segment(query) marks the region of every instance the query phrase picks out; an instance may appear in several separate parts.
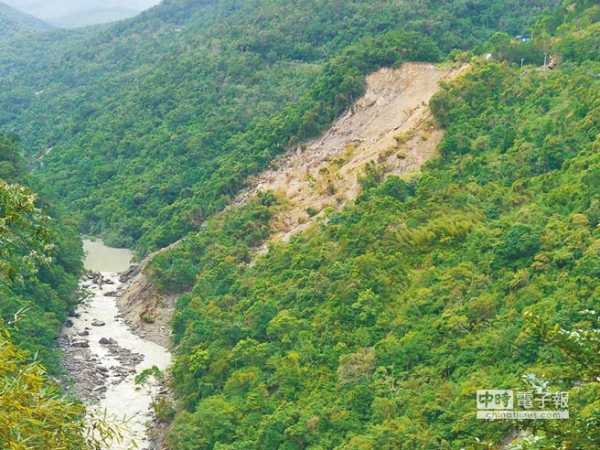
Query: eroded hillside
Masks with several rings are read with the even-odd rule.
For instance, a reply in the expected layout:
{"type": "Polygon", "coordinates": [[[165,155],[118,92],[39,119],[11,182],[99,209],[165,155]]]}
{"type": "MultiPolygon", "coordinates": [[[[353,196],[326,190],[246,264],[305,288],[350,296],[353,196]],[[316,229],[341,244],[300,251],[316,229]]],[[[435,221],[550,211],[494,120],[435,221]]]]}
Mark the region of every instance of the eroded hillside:
{"type": "Polygon", "coordinates": [[[394,67],[408,61],[440,62],[447,51],[481,45],[499,29],[517,35],[551,0],[488,2],[467,13],[462,2],[415,2],[312,0],[286,7],[274,0],[249,2],[177,0],[164,2],[133,19],[84,31],[53,33],[46,38],[20,40],[0,48],[3,63],[0,72],[0,120],[5,130],[22,136],[25,151],[45,184],[52,186],[61,202],[77,220],[82,234],[101,235],[108,245],[133,248],[140,258],[198,230],[204,220],[224,208],[243,188],[247,176],[256,176],[293,142],[305,142],[321,133],[364,92],[364,76],[382,67],[394,67]]]}
{"type": "Polygon", "coordinates": [[[326,133],[305,145],[298,146],[293,152],[281,157],[272,164],[272,168],[249,180],[251,187],[238,196],[235,203],[239,205],[257,193],[272,190],[288,205],[274,220],[275,239],[285,239],[311,222],[311,218],[329,207],[337,209],[357,196],[360,190],[358,177],[368,163],[374,161],[380,174],[404,174],[417,170],[434,152],[443,135],[442,130],[434,126],[428,106],[429,100],[438,89],[440,81],[452,79],[462,72],[464,68],[440,68],[431,64],[407,63],[396,69],[386,68],[367,76],[367,91],[326,133]]]}
{"type": "MultiPolygon", "coordinates": [[[[358,179],[368,163],[374,161],[381,176],[392,174],[401,175],[418,170],[427,159],[434,155],[437,146],[443,136],[443,130],[435,126],[428,105],[429,100],[438,89],[440,81],[453,79],[465,71],[467,66],[456,68],[442,68],[423,63],[407,63],[396,69],[384,68],[368,76],[366,94],[356,101],[350,110],[336,121],[332,127],[318,138],[277,159],[270,169],[248,180],[250,187],[237,196],[232,206],[239,207],[256,197],[258,193],[272,190],[283,205],[270,223],[270,240],[287,240],[290,236],[306,227],[328,207],[337,209],[357,197],[361,189],[358,179]]],[[[158,295],[143,271],[136,276],[121,304],[133,327],[154,341],[166,345],[168,341],[168,325],[175,301],[172,295],[158,295]],[[153,321],[145,320],[150,315],[153,321]]],[[[163,249],[171,250],[176,244],[163,249]]],[[[259,254],[267,249],[263,245],[259,254]]]]}
{"type": "MultiPolygon", "coordinates": [[[[490,448],[500,447],[520,424],[476,421],[474,401],[477,390],[502,385],[526,392],[530,375],[560,374],[548,384],[573,394],[572,414],[593,421],[597,388],[570,390],[570,380],[560,380],[570,364],[545,342],[557,342],[562,336],[543,336],[546,330],[586,329],[579,311],[596,311],[598,221],[598,128],[598,62],[586,60],[586,35],[561,33],[562,62],[559,70],[538,70],[488,58],[474,58],[469,72],[446,84],[429,100],[437,122],[447,127],[438,147],[423,107],[424,98],[375,115],[375,109],[390,104],[387,94],[370,89],[364,100],[350,101],[345,117],[319,139],[302,147],[281,144],[290,154],[268,173],[249,182],[248,193],[222,214],[205,219],[198,232],[184,237],[177,246],[156,255],[145,271],[160,291],[179,294],[171,323],[176,356],[172,371],[177,411],[167,439],[183,450],[236,446],[252,448],[368,448],[429,449],[432,442],[449,449],[472,448],[475,437],[490,448]],[[294,210],[300,225],[319,214],[328,198],[347,206],[331,213],[286,243],[271,242],[265,255],[252,254],[263,242],[292,231],[294,210]],[[416,148],[423,159],[436,148],[441,157],[423,166],[414,178],[384,175],[418,166],[416,148]],[[373,107],[368,122],[382,122],[379,128],[361,128],[361,110],[373,107]],[[357,201],[349,201],[353,185],[361,187],[357,201]]],[[[566,436],[571,448],[597,448],[588,437],[597,431],[584,429],[578,436],[566,436]]],[[[561,429],[552,429],[558,443],[565,440],[561,429]]],[[[426,79],[421,72],[413,81],[426,79]]]]}

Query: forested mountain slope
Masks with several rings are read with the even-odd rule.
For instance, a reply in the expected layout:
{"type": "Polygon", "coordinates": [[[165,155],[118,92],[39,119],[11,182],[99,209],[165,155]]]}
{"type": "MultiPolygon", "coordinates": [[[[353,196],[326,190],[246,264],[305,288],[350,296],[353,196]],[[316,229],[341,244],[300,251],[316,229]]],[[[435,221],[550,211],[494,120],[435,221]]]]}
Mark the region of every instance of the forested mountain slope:
{"type": "MultiPolygon", "coordinates": [[[[531,2],[329,2],[197,2],[167,1],[132,21],[73,34],[61,32],[1,49],[6,60],[0,93],[2,125],[22,131],[34,168],[81,220],[82,230],[104,234],[114,243],[137,244],[141,254],[185,236],[177,245],[156,255],[145,271],[159,291],[180,294],[172,322],[176,361],[171,375],[177,403],[171,408],[165,399],[156,404],[160,420],[173,420],[167,439],[176,449],[419,449],[504,448],[509,437],[524,439],[528,423],[476,421],[474,396],[477,389],[534,389],[525,383],[543,379],[555,390],[569,390],[572,421],[528,427],[541,438],[526,448],[598,449],[598,325],[600,121],[599,7],[593,1],[567,1],[532,28],[534,39],[525,43],[515,39],[536,11],[531,2]],[[477,44],[493,58],[473,58],[471,71],[455,81],[445,83],[429,103],[438,124],[446,129],[439,156],[410,177],[389,176],[374,160],[360,174],[361,195],[341,211],[325,213],[314,226],[285,243],[271,243],[265,256],[254,252],[274,232],[273,216],[288,205],[272,191],[260,192],[243,206],[223,209],[250,176],[271,164],[273,157],[317,135],[362,94],[365,74],[409,60],[439,60],[447,49],[477,44]],[[554,71],[541,67],[544,52],[554,57],[554,71]],[[27,55],[46,55],[34,62],[27,55]]],[[[32,319],[55,327],[75,298],[52,294],[43,283],[27,279],[36,295],[9,294],[7,317],[34,298],[32,319]]],[[[65,252],[63,263],[37,272],[72,284],[80,263],[80,252],[65,252]]],[[[24,327],[21,346],[43,344],[50,331],[24,327]]],[[[21,176],[23,165],[3,164],[4,176],[21,176]]],[[[16,138],[7,138],[8,155],[16,161],[16,138]]],[[[452,54],[458,65],[471,56],[456,50],[452,54]]]]}
{"type": "Polygon", "coordinates": [[[425,165],[418,176],[382,180],[376,164],[368,165],[361,179],[363,190],[355,204],[325,216],[318,225],[285,243],[271,243],[268,254],[254,258],[251,249],[270,236],[272,215],[285,206],[272,192],[263,192],[247,204],[210,219],[201,233],[190,235],[173,248],[157,255],[147,270],[157,287],[170,292],[189,286],[191,290],[179,298],[173,321],[177,354],[173,375],[178,402],[169,440],[178,449],[247,449],[296,448],[381,449],[542,448],[598,449],[598,331],[600,247],[600,53],[598,47],[600,8],[589,2],[569,2],[541,21],[535,31],[546,38],[547,51],[560,63],[554,70],[518,64],[528,47],[498,34],[490,43],[498,60],[474,59],[471,71],[456,81],[445,84],[429,103],[438,122],[447,129],[438,158],[425,165]],[[570,394],[570,420],[541,422],[477,421],[474,395],[478,389],[533,390],[542,383],[570,394]],[[529,439],[523,428],[538,435],[529,439]]]}
{"type": "Polygon", "coordinates": [[[38,19],[15,9],[4,3],[0,3],[0,39],[5,39],[27,34],[37,33],[53,29],[53,26],[38,19]]]}
{"type": "Polygon", "coordinates": [[[18,138],[0,135],[0,386],[0,447],[4,449],[45,449],[50,448],[87,449],[85,434],[85,411],[83,405],[65,397],[62,389],[55,380],[47,375],[60,373],[56,338],[69,313],[80,300],[78,293],[78,279],[82,272],[83,256],[80,240],[73,225],[62,219],[58,210],[31,189],[39,190],[36,180],[26,174],[18,138]]]}
{"type": "Polygon", "coordinates": [[[40,187],[39,180],[26,173],[26,165],[21,153],[22,147],[17,137],[0,135],[0,182],[4,190],[0,199],[0,291],[2,298],[0,305],[0,325],[13,322],[18,318],[11,333],[11,339],[24,350],[30,351],[30,356],[37,353],[39,359],[53,371],[57,370],[58,356],[54,351],[55,339],[69,311],[73,311],[78,301],[78,279],[83,269],[83,250],[73,222],[64,218],[61,209],[50,203],[45,196],[39,196],[40,187]]]}
{"type": "Polygon", "coordinates": [[[241,188],[247,176],[265,168],[273,157],[298,141],[317,135],[362,92],[365,75],[378,67],[408,60],[437,60],[443,51],[480,44],[499,28],[513,35],[524,33],[535,15],[555,1],[547,0],[528,2],[452,2],[326,1],[291,2],[270,0],[201,2],[185,0],[167,1],[134,19],[87,34],[77,42],[72,39],[66,44],[40,40],[0,49],[7,69],[0,80],[0,126],[24,136],[26,148],[46,181],[58,190],[59,197],[79,218],[83,232],[104,235],[111,244],[136,245],[140,253],[165,246],[198,226],[213,212],[221,209],[241,188]],[[29,51],[46,57],[26,61],[29,51]]]}

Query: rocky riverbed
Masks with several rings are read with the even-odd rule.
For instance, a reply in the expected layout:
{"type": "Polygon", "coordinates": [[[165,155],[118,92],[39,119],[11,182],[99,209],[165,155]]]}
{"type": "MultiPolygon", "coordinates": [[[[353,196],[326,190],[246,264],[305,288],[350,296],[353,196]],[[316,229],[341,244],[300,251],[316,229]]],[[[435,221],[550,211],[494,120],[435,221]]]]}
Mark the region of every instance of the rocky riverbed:
{"type": "Polygon", "coordinates": [[[150,450],[158,448],[147,436],[147,424],[152,423],[153,417],[150,410],[151,397],[149,392],[135,385],[135,377],[142,371],[155,365],[162,370],[166,369],[170,363],[170,355],[165,348],[134,334],[119,310],[116,299],[128,289],[127,276],[106,272],[89,272],[81,285],[90,293],[90,297],[67,322],[60,340],[66,356],[63,364],[72,381],[68,388],[85,401],[96,414],[105,414],[117,423],[125,423],[126,433],[123,443],[113,443],[110,448],[116,450],[131,448],[133,440],[140,449],[146,448],[150,450]]]}

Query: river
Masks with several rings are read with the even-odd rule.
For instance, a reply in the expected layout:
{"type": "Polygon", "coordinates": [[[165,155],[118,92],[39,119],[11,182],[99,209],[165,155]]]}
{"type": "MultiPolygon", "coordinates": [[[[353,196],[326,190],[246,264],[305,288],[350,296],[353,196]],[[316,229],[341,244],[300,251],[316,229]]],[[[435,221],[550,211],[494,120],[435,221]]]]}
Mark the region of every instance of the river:
{"type": "Polygon", "coordinates": [[[127,286],[120,283],[118,273],[130,267],[131,253],[126,249],[115,249],[107,247],[100,241],[84,241],[86,256],[85,268],[101,274],[82,280],[82,285],[90,294],[89,300],[79,307],[75,317],[71,318],[65,333],[68,366],[75,383],[75,389],[84,399],[95,416],[105,416],[119,424],[125,423],[122,442],[114,442],[108,447],[112,450],[124,450],[136,446],[141,449],[152,447],[146,435],[147,423],[151,423],[151,393],[135,384],[134,378],[142,371],[155,365],[163,371],[170,365],[170,354],[164,347],[134,335],[126,324],[117,307],[117,297],[127,286]]]}
{"type": "Polygon", "coordinates": [[[114,248],[104,245],[101,240],[94,240],[84,239],[83,246],[86,256],[84,264],[86,269],[99,272],[117,273],[128,269],[130,265],[133,255],[129,249],[121,248],[114,248]]]}

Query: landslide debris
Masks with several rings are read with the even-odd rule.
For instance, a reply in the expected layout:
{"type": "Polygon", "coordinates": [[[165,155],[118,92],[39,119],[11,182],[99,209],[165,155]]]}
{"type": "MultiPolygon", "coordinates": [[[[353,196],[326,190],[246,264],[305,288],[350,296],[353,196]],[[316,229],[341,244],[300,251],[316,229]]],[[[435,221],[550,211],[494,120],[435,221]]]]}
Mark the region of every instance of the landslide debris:
{"type": "Polygon", "coordinates": [[[273,162],[272,168],[248,180],[249,187],[236,198],[234,204],[240,205],[259,192],[271,190],[287,205],[273,222],[276,233],[272,236],[272,240],[287,239],[294,233],[304,228],[321,212],[329,207],[337,209],[357,197],[360,190],[358,176],[372,160],[383,177],[392,174],[402,175],[418,170],[423,163],[435,154],[435,150],[443,135],[443,131],[435,126],[428,105],[429,100],[439,88],[439,82],[452,79],[465,71],[467,66],[456,68],[441,68],[425,63],[406,63],[397,69],[385,68],[368,76],[366,93],[326,132],[318,138],[306,144],[293,149],[273,162]]]}

